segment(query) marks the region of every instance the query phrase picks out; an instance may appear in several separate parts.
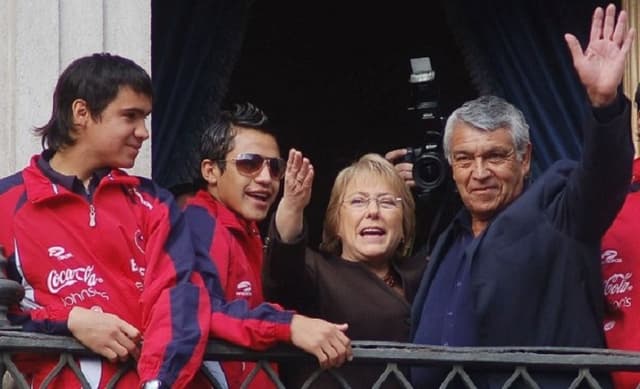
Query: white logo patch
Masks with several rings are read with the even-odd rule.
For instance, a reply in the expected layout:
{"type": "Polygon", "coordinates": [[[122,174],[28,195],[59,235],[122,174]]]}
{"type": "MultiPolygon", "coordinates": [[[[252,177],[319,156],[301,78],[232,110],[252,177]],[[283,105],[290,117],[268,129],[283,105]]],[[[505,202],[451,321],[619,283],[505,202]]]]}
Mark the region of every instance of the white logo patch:
{"type": "Polygon", "coordinates": [[[616,250],[604,250],[601,254],[601,264],[623,263],[621,262],[623,262],[618,253],[616,250]]]}
{"type": "Polygon", "coordinates": [[[66,249],[60,246],[52,246],[48,248],[48,254],[50,258],[53,258],[62,261],[73,257],[73,254],[70,253],[66,251],[66,249]]]}
{"type": "Polygon", "coordinates": [[[252,285],[250,281],[242,281],[237,284],[236,292],[236,296],[240,296],[245,297],[252,296],[252,285]]]}
{"type": "Polygon", "coordinates": [[[614,328],[615,324],[616,324],[615,321],[609,321],[604,324],[604,331],[609,331],[614,328]]]}

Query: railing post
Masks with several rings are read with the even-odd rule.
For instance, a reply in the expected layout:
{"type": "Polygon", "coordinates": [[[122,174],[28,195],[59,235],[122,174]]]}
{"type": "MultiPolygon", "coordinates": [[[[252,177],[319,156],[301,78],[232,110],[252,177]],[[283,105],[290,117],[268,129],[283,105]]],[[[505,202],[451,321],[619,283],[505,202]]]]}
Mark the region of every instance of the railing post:
{"type": "Polygon", "coordinates": [[[12,326],[7,317],[8,307],[21,301],[24,296],[25,292],[23,287],[17,282],[6,278],[7,259],[3,256],[0,250],[0,330],[15,329],[18,327],[12,326]]]}

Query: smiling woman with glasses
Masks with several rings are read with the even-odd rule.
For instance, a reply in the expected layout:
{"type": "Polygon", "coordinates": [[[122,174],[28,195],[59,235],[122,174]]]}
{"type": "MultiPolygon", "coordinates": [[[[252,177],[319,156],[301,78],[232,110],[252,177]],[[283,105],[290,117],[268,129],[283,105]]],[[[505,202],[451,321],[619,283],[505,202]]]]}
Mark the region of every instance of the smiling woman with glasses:
{"type": "MultiPolygon", "coordinates": [[[[340,172],[334,183],[324,221],[323,240],[319,251],[307,249],[303,213],[310,200],[314,170],[308,159],[304,158],[299,151],[290,152],[284,179],[284,192],[271,226],[265,264],[265,292],[268,298],[306,314],[318,315],[324,319],[349,323],[348,335],[354,340],[409,341],[410,306],[426,263],[423,257],[408,257],[414,237],[415,207],[412,195],[392,164],[377,154],[367,154],[340,172]]],[[[350,366],[347,364],[339,369],[353,388],[371,388],[385,366],[350,366]]],[[[288,387],[300,387],[314,366],[295,363],[282,366],[288,387]]],[[[315,382],[313,388],[340,388],[333,378],[326,376],[315,382]]],[[[382,387],[395,387],[390,381],[382,387]]]]}

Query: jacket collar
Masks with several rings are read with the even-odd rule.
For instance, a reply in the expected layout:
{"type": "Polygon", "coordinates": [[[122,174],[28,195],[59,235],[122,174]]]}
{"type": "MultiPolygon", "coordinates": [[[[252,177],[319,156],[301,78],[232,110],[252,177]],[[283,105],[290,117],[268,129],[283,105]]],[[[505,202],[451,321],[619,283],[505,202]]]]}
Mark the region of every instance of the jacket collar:
{"type": "MultiPolygon", "coordinates": [[[[35,202],[44,201],[58,196],[75,194],[66,184],[68,184],[67,177],[62,180],[66,182],[60,182],[60,178],[65,176],[55,173],[51,178],[39,165],[46,161],[38,161],[44,156],[40,155],[34,155],[31,159],[30,164],[22,172],[28,201],[35,202]]],[[[137,185],[138,181],[137,178],[130,176],[123,171],[116,169],[102,171],[98,188],[111,184],[137,185]]]]}
{"type": "Polygon", "coordinates": [[[228,208],[221,202],[215,198],[205,189],[201,189],[196,193],[195,200],[200,203],[206,205],[211,212],[216,217],[217,221],[227,228],[248,233],[249,234],[259,234],[257,223],[246,220],[228,208]]]}

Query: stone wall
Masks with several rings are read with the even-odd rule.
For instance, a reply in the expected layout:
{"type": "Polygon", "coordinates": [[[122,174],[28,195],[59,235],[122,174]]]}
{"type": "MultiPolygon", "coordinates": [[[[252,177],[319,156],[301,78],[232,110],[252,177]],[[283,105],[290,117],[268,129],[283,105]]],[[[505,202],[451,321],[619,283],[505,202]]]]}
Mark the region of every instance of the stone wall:
{"type": "MultiPolygon", "coordinates": [[[[27,164],[31,155],[41,151],[39,139],[33,135],[32,128],[45,124],[51,113],[52,95],[58,75],[73,59],[96,52],[108,52],[131,58],[150,72],[151,64],[151,1],[137,0],[0,0],[0,94],[0,177],[20,169],[27,164]]],[[[149,176],[151,172],[151,143],[147,142],[137,161],[132,173],[149,176]]]]}

